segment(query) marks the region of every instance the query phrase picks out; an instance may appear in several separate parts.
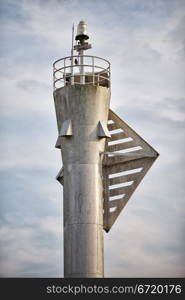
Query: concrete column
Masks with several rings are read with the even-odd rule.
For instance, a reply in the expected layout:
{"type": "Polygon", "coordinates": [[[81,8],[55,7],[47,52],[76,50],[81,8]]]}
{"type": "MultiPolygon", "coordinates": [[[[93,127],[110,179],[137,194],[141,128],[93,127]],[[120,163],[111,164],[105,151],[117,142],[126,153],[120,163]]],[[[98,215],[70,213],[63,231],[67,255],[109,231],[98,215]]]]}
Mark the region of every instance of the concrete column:
{"type": "Polygon", "coordinates": [[[71,120],[72,128],[72,136],[65,136],[61,138],[61,147],[64,171],[64,269],[64,277],[104,277],[103,227],[103,198],[102,175],[102,166],[100,153],[104,151],[106,137],[98,137],[98,125],[100,120],[103,124],[107,124],[110,96],[110,92],[108,88],[99,86],[87,85],[75,85],[68,86],[58,89],[54,92],[54,97],[57,119],[59,132],[65,120],[71,120]]]}

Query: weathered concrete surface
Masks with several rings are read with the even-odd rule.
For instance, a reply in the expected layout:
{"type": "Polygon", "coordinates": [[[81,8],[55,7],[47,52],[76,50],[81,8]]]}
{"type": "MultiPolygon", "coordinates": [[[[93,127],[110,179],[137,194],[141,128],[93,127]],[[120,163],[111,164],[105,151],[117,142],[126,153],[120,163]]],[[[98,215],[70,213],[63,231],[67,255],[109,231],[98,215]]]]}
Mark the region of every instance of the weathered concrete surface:
{"type": "Polygon", "coordinates": [[[61,137],[61,147],[64,171],[64,277],[103,277],[104,273],[103,244],[103,199],[102,176],[102,157],[99,153],[104,152],[106,137],[98,138],[99,121],[106,126],[108,118],[110,95],[110,91],[105,87],[86,85],[77,85],[75,86],[69,86],[59,89],[54,92],[54,97],[57,119],[58,129],[59,133],[64,120],[71,120],[72,126],[72,136],[61,137]]]}

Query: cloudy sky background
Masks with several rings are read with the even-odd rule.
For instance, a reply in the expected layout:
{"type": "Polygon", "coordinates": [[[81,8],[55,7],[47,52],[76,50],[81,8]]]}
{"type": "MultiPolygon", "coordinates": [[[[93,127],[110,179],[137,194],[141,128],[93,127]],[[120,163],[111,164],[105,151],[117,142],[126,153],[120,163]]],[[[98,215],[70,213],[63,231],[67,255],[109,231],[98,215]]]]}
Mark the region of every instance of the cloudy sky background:
{"type": "Polygon", "coordinates": [[[54,148],[57,136],[57,130],[52,91],[52,63],[57,59],[70,54],[72,22],[76,25],[82,19],[87,21],[92,48],[87,54],[96,55],[110,60],[112,68],[112,87],[111,108],[116,112],[159,152],[160,156],[132,197],[110,232],[105,235],[105,277],[181,277],[185,275],[185,232],[184,165],[185,77],[185,39],[184,35],[185,25],[185,1],[181,0],[103,0],[67,0],[26,1],[22,0],[0,0],[1,70],[0,74],[1,98],[0,123],[1,139],[0,156],[1,193],[0,218],[0,275],[4,277],[63,277],[62,187],[54,178],[61,167],[60,151],[54,148]]]}

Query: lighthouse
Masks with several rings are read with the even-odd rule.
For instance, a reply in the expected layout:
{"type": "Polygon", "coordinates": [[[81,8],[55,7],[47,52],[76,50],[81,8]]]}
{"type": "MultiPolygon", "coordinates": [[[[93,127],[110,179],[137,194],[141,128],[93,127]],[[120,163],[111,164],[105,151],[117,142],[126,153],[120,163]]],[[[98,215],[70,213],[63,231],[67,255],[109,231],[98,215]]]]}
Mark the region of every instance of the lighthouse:
{"type": "Polygon", "coordinates": [[[104,58],[96,56],[86,55],[86,51],[92,47],[88,42],[89,38],[87,30],[87,25],[83,20],[78,25],[74,44],[74,37],[72,43],[71,55],[57,60],[53,65],[53,92],[57,123],[58,133],[55,147],[61,151],[62,159],[62,166],[56,178],[63,185],[64,241],[64,277],[104,277],[104,247],[103,234],[111,229],[118,216],[145,175],[159,154],[131,128],[110,109],[111,83],[111,75],[110,62],[104,58]]]}

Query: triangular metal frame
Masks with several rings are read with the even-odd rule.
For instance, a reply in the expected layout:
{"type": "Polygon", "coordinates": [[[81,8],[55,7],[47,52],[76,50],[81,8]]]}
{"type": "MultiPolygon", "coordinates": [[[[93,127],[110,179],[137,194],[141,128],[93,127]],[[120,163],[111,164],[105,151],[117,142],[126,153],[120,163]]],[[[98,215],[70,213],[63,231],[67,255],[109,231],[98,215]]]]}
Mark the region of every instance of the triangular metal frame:
{"type": "Polygon", "coordinates": [[[111,110],[109,110],[109,117],[108,128],[112,137],[106,141],[105,151],[103,161],[103,184],[104,190],[103,194],[104,198],[104,228],[106,232],[108,232],[124,207],[139,184],[158,156],[158,153],[143,139],[111,110]]]}

